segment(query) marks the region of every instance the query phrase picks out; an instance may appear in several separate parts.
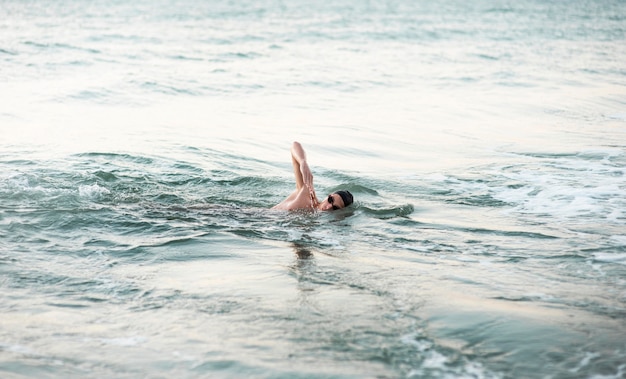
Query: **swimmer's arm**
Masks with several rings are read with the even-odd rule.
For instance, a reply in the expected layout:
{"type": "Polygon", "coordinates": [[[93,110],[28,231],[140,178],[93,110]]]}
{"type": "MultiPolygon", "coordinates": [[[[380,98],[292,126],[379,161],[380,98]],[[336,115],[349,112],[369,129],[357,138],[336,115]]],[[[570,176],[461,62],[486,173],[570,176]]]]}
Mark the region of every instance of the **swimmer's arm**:
{"type": "Polygon", "coordinates": [[[294,170],[294,174],[296,182],[296,188],[300,189],[304,186],[308,186],[310,191],[313,191],[313,176],[308,165],[305,152],[301,144],[297,142],[293,142],[291,150],[292,158],[292,162],[294,170]]]}

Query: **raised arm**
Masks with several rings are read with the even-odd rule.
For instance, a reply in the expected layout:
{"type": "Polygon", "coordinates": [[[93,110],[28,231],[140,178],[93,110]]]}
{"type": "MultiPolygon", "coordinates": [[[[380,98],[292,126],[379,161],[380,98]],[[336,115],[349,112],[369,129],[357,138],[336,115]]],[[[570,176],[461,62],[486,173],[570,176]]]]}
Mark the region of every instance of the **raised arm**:
{"type": "Polygon", "coordinates": [[[308,189],[313,189],[313,176],[308,165],[305,152],[302,146],[299,142],[293,142],[291,150],[293,167],[294,169],[294,174],[296,182],[296,188],[300,189],[304,186],[310,187],[308,189]]]}
{"type": "Polygon", "coordinates": [[[292,160],[296,185],[296,190],[280,203],[273,207],[273,209],[287,210],[308,209],[316,209],[319,205],[313,186],[313,176],[308,165],[305,152],[301,144],[297,142],[293,142],[291,150],[292,160]]]}
{"type": "Polygon", "coordinates": [[[297,141],[292,144],[291,152],[297,191],[299,191],[304,187],[306,187],[311,205],[312,209],[318,205],[318,201],[316,195],[313,184],[313,176],[308,165],[305,152],[301,144],[297,141]]]}

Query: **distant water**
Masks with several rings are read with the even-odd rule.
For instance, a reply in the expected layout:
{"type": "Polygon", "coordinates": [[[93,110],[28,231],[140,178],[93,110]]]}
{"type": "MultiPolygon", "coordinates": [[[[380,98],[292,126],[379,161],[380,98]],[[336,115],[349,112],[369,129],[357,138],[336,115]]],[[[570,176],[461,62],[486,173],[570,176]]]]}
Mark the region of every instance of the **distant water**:
{"type": "Polygon", "coordinates": [[[364,1],[58,0],[0,1],[0,378],[626,378],[626,1],[364,1]],[[268,211],[290,193],[294,185],[288,148],[295,139],[305,145],[319,196],[343,187],[355,193],[353,207],[329,215],[268,211]]]}

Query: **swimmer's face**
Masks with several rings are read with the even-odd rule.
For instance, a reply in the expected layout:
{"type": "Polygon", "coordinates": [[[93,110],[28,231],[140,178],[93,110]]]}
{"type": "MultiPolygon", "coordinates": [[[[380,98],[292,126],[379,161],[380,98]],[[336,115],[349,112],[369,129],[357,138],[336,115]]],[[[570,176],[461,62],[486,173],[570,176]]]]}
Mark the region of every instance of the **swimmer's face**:
{"type": "Polygon", "coordinates": [[[329,195],[328,196],[324,201],[320,203],[320,209],[323,211],[328,211],[341,209],[345,207],[343,200],[339,194],[335,193],[329,195]]]}

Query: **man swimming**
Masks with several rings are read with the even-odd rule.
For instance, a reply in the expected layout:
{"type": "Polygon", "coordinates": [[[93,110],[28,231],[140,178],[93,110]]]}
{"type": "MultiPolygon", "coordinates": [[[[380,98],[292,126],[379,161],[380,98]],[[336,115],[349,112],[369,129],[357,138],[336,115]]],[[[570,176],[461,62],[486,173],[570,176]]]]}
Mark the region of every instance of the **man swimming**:
{"type": "Polygon", "coordinates": [[[271,209],[284,210],[317,210],[326,211],[342,209],[353,203],[353,196],[349,191],[345,190],[337,191],[329,195],[321,202],[317,199],[313,185],[313,176],[307,163],[305,151],[299,142],[294,142],[291,149],[292,161],[296,183],[296,190],[280,203],[271,209]]]}

